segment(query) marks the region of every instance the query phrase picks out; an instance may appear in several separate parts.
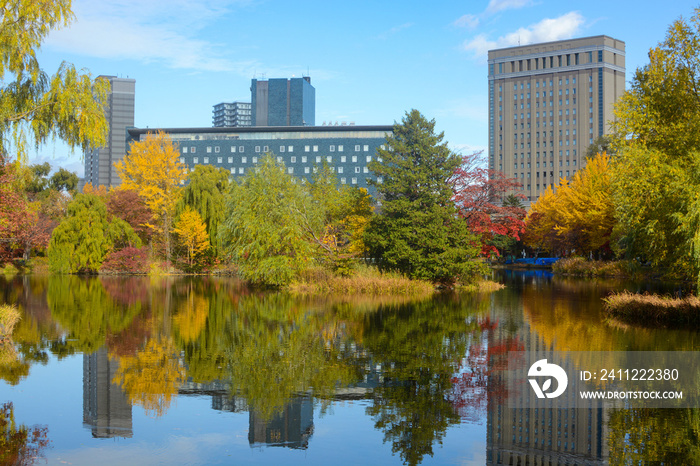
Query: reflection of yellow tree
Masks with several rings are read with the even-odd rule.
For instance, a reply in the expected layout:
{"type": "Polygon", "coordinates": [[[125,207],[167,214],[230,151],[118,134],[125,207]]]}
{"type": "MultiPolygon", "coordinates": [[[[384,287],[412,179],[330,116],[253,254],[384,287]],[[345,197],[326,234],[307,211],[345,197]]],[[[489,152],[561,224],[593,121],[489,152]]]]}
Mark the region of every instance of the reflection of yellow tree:
{"type": "Polygon", "coordinates": [[[173,318],[174,323],[183,342],[186,343],[196,340],[206,324],[209,313],[209,300],[201,294],[192,291],[186,301],[180,307],[179,311],[173,318]]]}
{"type": "Polygon", "coordinates": [[[142,406],[147,413],[151,412],[156,416],[162,416],[169,407],[173,396],[185,379],[185,370],[176,357],[173,343],[169,340],[157,341],[153,339],[148,342],[143,350],[138,352],[136,356],[128,356],[118,357],[119,367],[114,376],[113,382],[120,385],[133,404],[142,406]]]}

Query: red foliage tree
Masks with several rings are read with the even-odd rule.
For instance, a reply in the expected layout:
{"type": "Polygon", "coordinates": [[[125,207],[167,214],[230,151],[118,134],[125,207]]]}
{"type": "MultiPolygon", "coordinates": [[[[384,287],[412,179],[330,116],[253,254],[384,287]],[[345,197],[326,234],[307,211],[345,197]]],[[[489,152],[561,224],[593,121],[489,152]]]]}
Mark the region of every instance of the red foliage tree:
{"type": "MultiPolygon", "coordinates": [[[[495,235],[502,235],[519,240],[519,236],[524,228],[524,218],[527,212],[521,207],[505,202],[507,193],[522,187],[515,178],[507,178],[502,172],[488,169],[483,167],[486,162],[482,156],[482,152],[475,152],[463,157],[462,165],[456,170],[452,181],[454,193],[453,199],[458,207],[460,214],[467,222],[471,230],[480,235],[483,255],[488,256],[494,253],[498,256],[498,251],[491,241],[495,235]]],[[[517,195],[522,199],[523,195],[517,195]]]]}
{"type": "Polygon", "coordinates": [[[16,165],[5,161],[4,157],[0,153],[0,263],[12,260],[23,255],[25,247],[23,234],[32,227],[32,221],[36,221],[35,217],[29,215],[27,200],[23,192],[18,189],[18,185],[16,165]]]}
{"type": "Polygon", "coordinates": [[[144,244],[148,243],[152,233],[152,229],[146,226],[149,223],[153,223],[153,214],[144,201],[134,190],[119,189],[109,193],[106,202],[107,211],[111,214],[127,222],[141,239],[144,244]]]}

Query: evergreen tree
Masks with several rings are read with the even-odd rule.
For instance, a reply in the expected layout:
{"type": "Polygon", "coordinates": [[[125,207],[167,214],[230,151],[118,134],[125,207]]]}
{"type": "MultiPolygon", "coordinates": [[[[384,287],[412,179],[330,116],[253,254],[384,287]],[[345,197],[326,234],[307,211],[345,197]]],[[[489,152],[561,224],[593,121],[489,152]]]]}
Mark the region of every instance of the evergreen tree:
{"type": "Polygon", "coordinates": [[[452,285],[458,279],[465,281],[471,279],[480,267],[472,260],[478,253],[478,240],[468,229],[466,222],[460,218],[454,202],[451,181],[462,160],[442,142],[444,135],[435,133],[435,120],[429,121],[415,109],[406,114],[401,124],[394,124],[393,135],[387,136],[387,149],[378,149],[377,159],[368,165],[377,178],[372,182],[377,189],[382,206],[381,213],[373,218],[365,232],[365,242],[370,254],[383,269],[397,270],[413,278],[423,279],[446,285],[452,285]]]}

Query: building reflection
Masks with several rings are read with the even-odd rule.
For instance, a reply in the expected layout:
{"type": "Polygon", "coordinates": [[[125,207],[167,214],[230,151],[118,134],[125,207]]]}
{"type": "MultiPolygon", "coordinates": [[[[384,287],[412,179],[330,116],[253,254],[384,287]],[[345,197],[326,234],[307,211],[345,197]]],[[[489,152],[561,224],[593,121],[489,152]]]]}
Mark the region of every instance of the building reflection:
{"type": "Polygon", "coordinates": [[[314,428],[313,419],[313,402],[310,396],[292,398],[280,412],[276,413],[269,419],[261,418],[255,410],[249,410],[249,429],[248,438],[251,446],[282,446],[297,449],[306,449],[314,428]]]}
{"type": "Polygon", "coordinates": [[[110,360],[107,348],[103,347],[93,353],[83,355],[83,426],[90,428],[94,438],[132,437],[132,407],[126,395],[118,384],[111,383],[119,364],[117,360],[110,360]]]}
{"type": "MultiPolygon", "coordinates": [[[[514,407],[504,399],[505,393],[489,389],[487,409],[487,465],[551,466],[558,465],[608,465],[609,449],[607,442],[610,409],[599,400],[576,400],[579,380],[569,380],[569,387],[563,397],[570,396],[570,400],[556,404],[551,400],[538,400],[537,405],[526,404],[524,395],[519,398],[514,407]],[[576,407],[560,408],[561,404],[576,407]]],[[[522,313],[506,313],[506,320],[491,331],[489,337],[489,346],[495,347],[517,338],[523,345],[522,350],[529,353],[532,362],[541,359],[553,360],[555,352],[552,344],[547,344],[522,317],[522,313]]],[[[490,371],[489,387],[513,387],[507,379],[509,373],[502,370],[490,371]]],[[[524,367],[519,371],[511,372],[510,376],[526,382],[528,368],[524,367]]],[[[564,367],[574,365],[573,361],[564,361],[564,367]]],[[[505,315],[499,312],[499,316],[493,315],[494,320],[505,315]]]]}

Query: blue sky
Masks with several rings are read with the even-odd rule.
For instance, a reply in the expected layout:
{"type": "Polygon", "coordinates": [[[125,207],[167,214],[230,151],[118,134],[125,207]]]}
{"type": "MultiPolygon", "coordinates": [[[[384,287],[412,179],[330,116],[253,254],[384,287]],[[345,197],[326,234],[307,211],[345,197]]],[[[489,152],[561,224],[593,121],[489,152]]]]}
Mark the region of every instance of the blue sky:
{"type": "MultiPolygon", "coordinates": [[[[250,79],[310,76],[316,91],[316,125],[335,120],[364,124],[392,124],[414,107],[435,121],[453,150],[464,152],[485,148],[487,141],[487,49],[602,34],[626,41],[627,81],[635,69],[647,63],[647,51],[664,38],[669,24],[681,16],[690,17],[698,4],[690,1],[606,1],[566,2],[550,0],[505,0],[410,2],[357,0],[352,2],[295,0],[73,0],[75,19],[70,26],[51,33],[41,49],[40,62],[47,72],[54,72],[64,60],[97,74],[136,78],[136,127],[210,127],[213,104],[237,100],[250,101],[250,79]]],[[[83,175],[82,156],[59,144],[44,147],[30,158],[30,163],[47,160],[55,167],[62,166],[83,175]]]]}

